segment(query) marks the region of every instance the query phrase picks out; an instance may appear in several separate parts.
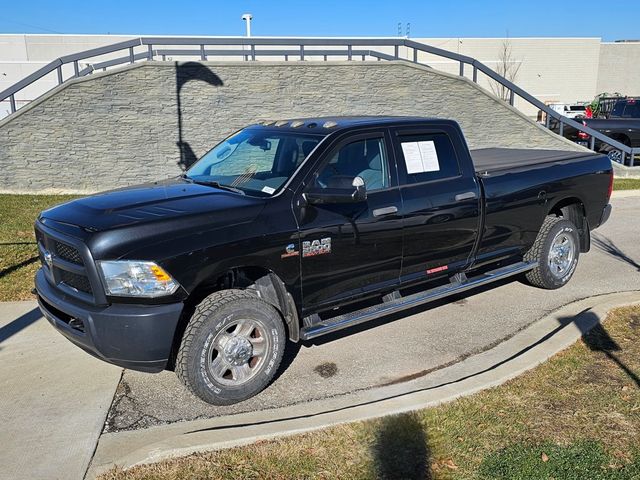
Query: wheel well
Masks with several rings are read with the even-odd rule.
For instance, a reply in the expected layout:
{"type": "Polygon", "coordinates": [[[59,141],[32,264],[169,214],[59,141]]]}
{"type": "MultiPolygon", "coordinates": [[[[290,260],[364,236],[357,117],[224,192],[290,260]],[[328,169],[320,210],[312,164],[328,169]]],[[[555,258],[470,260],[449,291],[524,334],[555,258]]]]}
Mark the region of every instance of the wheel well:
{"type": "MultiPolygon", "coordinates": [[[[627,146],[631,146],[631,140],[626,134],[622,133],[617,133],[608,135],[610,138],[623,144],[627,146]]],[[[598,150],[601,152],[606,153],[617,150],[617,148],[612,146],[605,143],[601,143],[598,150]]]]}
{"type": "Polygon", "coordinates": [[[276,308],[283,318],[289,339],[295,342],[299,341],[299,319],[295,303],[282,280],[274,273],[266,268],[253,266],[231,267],[223,272],[215,275],[200,284],[187,298],[181,317],[174,334],[172,354],[167,367],[168,370],[173,370],[175,363],[175,357],[179,348],[186,327],[196,308],[206,297],[215,292],[228,289],[253,289],[259,297],[276,308]]]}
{"type": "Polygon", "coordinates": [[[588,252],[590,248],[590,232],[584,205],[578,198],[566,198],[557,203],[550,209],[549,214],[565,218],[573,223],[578,229],[580,241],[580,251],[583,253],[588,252]]]}
{"type": "Polygon", "coordinates": [[[610,137],[628,146],[631,144],[630,139],[627,135],[622,133],[620,133],[616,134],[610,135],[610,137]]]}

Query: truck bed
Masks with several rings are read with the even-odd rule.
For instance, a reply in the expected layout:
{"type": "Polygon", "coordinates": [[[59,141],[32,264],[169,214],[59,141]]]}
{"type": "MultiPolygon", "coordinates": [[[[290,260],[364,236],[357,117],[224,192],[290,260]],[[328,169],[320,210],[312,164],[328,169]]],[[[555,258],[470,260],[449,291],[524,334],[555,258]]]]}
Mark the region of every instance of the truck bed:
{"type": "Polygon", "coordinates": [[[554,162],[578,160],[599,155],[591,152],[584,152],[557,150],[531,149],[499,148],[485,148],[470,151],[471,156],[476,172],[491,172],[508,169],[534,166],[554,162]]]}

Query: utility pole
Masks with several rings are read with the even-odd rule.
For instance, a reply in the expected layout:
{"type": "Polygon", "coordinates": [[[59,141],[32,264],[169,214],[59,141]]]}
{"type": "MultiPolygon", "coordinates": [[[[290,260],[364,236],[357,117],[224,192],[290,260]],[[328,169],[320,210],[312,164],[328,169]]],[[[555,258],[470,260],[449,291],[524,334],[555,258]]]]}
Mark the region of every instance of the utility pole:
{"type": "Polygon", "coordinates": [[[247,37],[251,37],[251,28],[252,14],[248,13],[244,13],[241,18],[246,22],[246,35],[247,37]]]}

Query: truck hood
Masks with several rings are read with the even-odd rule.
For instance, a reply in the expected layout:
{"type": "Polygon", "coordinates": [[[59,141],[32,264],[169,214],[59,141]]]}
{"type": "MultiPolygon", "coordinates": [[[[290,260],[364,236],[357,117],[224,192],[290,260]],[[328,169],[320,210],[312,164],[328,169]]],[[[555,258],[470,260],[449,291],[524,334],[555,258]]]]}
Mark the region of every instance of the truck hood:
{"type": "Polygon", "coordinates": [[[194,184],[180,178],[173,178],[165,181],[113,190],[68,202],[42,212],[40,218],[45,224],[50,220],[65,225],[77,226],[87,231],[97,232],[162,222],[172,224],[183,219],[187,223],[195,217],[205,216],[209,226],[242,223],[252,220],[261,210],[265,203],[263,199],[243,195],[209,186],[194,184]]]}

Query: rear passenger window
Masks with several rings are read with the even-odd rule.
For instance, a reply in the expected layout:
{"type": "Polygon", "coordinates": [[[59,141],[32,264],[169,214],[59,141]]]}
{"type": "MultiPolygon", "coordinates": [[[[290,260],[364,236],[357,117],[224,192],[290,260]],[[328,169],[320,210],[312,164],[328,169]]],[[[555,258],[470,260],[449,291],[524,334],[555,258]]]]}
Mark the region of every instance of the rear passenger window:
{"type": "Polygon", "coordinates": [[[457,158],[449,136],[443,133],[433,134],[401,135],[399,138],[404,165],[407,176],[407,183],[412,184],[458,176],[460,172],[457,158]]]}
{"type": "Polygon", "coordinates": [[[629,101],[624,109],[624,112],[622,116],[626,118],[640,118],[640,104],[635,103],[635,101],[632,103],[629,101]]]}

